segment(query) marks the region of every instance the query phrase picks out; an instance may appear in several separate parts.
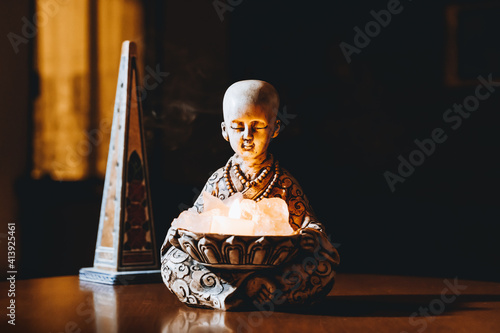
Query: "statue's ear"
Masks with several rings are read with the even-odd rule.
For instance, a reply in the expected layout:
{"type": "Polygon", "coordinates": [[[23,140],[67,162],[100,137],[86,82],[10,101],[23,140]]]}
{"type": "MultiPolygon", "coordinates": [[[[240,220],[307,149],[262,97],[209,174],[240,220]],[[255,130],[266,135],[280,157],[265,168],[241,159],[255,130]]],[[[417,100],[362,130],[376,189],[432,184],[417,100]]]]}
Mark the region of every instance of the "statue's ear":
{"type": "Polygon", "coordinates": [[[225,122],[221,122],[221,125],[222,135],[226,141],[229,141],[229,137],[226,129],[226,125],[225,122]]]}
{"type": "Polygon", "coordinates": [[[281,122],[280,120],[276,120],[273,136],[272,134],[272,138],[276,138],[278,135],[280,131],[281,126],[281,122]]]}

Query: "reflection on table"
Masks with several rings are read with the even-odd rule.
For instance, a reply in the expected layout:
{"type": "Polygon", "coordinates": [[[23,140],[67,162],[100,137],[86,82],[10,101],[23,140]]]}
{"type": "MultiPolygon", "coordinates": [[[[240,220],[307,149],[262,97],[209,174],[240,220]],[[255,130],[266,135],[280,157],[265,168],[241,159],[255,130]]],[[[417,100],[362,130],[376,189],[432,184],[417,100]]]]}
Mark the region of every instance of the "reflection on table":
{"type": "MultiPolygon", "coordinates": [[[[306,332],[312,330],[316,332],[413,332],[500,332],[500,283],[493,282],[462,280],[458,278],[436,278],[349,274],[339,274],[336,286],[324,301],[309,307],[300,307],[285,311],[277,311],[271,306],[253,311],[227,312],[188,307],[178,301],[163,284],[112,286],[80,282],[77,276],[58,277],[16,281],[16,330],[23,332],[104,332],[108,333],[127,332],[276,332],[306,332]]],[[[0,332],[11,332],[13,327],[4,320],[0,323],[0,332]]],[[[2,287],[7,287],[6,282],[1,282],[2,287]]]]}

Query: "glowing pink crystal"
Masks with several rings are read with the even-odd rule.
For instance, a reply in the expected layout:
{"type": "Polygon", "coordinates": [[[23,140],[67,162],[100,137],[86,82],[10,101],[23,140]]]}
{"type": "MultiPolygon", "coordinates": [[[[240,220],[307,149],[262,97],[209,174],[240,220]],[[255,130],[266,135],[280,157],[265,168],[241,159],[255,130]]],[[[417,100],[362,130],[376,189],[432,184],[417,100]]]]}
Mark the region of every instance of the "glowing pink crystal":
{"type": "Polygon", "coordinates": [[[244,199],[242,194],[238,193],[223,201],[213,196],[206,192],[203,192],[204,211],[200,214],[191,209],[180,214],[179,217],[172,222],[173,227],[186,229],[194,232],[203,233],[213,233],[237,235],[288,235],[294,233],[289,223],[289,213],[287,204],[282,198],[265,198],[258,202],[248,199],[244,199]]]}

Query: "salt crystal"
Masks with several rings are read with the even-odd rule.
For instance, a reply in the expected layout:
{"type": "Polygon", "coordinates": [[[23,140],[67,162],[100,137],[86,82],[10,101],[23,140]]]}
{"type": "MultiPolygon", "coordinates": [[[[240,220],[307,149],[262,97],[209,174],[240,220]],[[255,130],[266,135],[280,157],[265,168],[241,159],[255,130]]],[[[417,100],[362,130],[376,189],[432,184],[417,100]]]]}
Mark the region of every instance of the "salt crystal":
{"type": "Polygon", "coordinates": [[[213,233],[223,234],[240,235],[254,235],[254,228],[255,224],[251,220],[239,219],[221,216],[214,216],[212,222],[210,232],[213,233]]]}
{"type": "Polygon", "coordinates": [[[188,211],[183,211],[179,216],[179,217],[172,222],[172,227],[177,228],[181,228],[201,233],[206,233],[210,232],[211,222],[210,217],[200,215],[196,212],[188,211]]]}
{"type": "Polygon", "coordinates": [[[215,208],[210,210],[202,212],[200,215],[203,216],[228,216],[228,211],[230,210],[226,209],[215,208]]]}
{"type": "Polygon", "coordinates": [[[241,212],[241,218],[256,221],[260,218],[262,214],[261,213],[256,202],[253,200],[245,199],[243,200],[242,200],[240,204],[241,212]]]}
{"type": "Polygon", "coordinates": [[[227,207],[231,207],[234,203],[236,201],[241,202],[244,198],[243,199],[243,194],[239,192],[236,193],[222,201],[227,207]]]}
{"type": "Polygon", "coordinates": [[[174,219],[172,226],[178,228],[182,228],[201,233],[213,233],[239,235],[288,235],[294,233],[288,221],[289,217],[288,207],[285,201],[280,198],[265,198],[258,202],[248,199],[244,199],[242,194],[238,193],[223,201],[216,197],[212,196],[208,192],[203,192],[204,211],[200,214],[190,210],[182,212],[177,219],[174,219]]]}
{"type": "Polygon", "coordinates": [[[270,217],[275,223],[282,224],[289,224],[289,213],[288,206],[284,200],[280,198],[267,198],[258,202],[257,204],[260,210],[264,214],[270,217]]]}
{"type": "Polygon", "coordinates": [[[240,219],[241,217],[241,210],[240,201],[234,201],[232,205],[230,207],[229,212],[227,216],[234,219],[240,219]]]}
{"type": "Polygon", "coordinates": [[[209,211],[215,209],[219,209],[221,212],[221,214],[226,217],[229,211],[229,207],[223,203],[223,201],[216,197],[205,191],[203,191],[202,195],[204,206],[204,211],[209,211]]]}

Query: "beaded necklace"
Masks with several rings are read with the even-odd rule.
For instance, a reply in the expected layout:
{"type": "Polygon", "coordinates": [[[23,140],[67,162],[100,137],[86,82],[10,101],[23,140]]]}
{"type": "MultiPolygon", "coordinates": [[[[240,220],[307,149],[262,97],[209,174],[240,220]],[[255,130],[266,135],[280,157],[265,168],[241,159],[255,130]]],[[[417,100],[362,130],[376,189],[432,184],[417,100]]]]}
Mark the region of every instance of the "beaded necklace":
{"type": "MultiPolygon", "coordinates": [[[[263,179],[267,176],[272,167],[267,167],[263,169],[255,179],[248,181],[241,170],[238,164],[232,165],[231,159],[227,161],[229,162],[224,166],[224,179],[227,187],[229,191],[229,196],[233,195],[236,191],[235,192],[234,186],[230,178],[229,172],[232,166],[238,178],[244,186],[248,188],[254,186],[258,183],[261,183],[263,179]]],[[[253,200],[258,201],[268,197],[278,178],[280,173],[279,162],[275,160],[274,167],[274,173],[273,178],[263,193],[263,194],[253,200]]]]}

